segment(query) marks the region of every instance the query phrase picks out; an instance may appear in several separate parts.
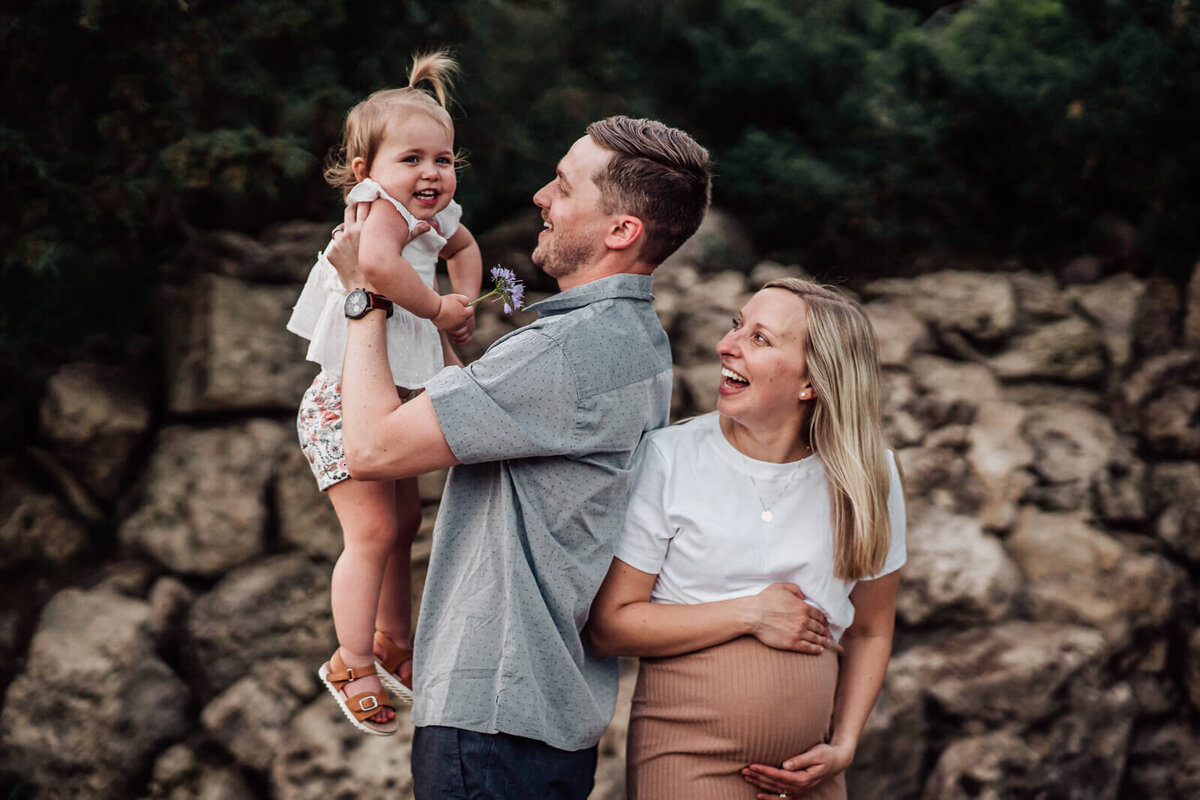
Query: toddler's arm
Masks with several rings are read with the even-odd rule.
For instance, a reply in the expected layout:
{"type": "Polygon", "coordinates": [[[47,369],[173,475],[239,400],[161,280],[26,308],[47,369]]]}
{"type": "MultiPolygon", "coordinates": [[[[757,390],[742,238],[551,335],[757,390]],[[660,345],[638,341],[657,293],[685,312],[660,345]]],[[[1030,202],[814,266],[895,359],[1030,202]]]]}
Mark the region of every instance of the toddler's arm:
{"type": "MultiPolygon", "coordinates": [[[[465,226],[461,225],[449,239],[439,255],[446,260],[451,284],[454,292],[465,296],[471,301],[479,297],[482,278],[482,262],[480,250],[473,236],[465,226]]],[[[473,335],[475,321],[473,315],[459,326],[448,331],[450,342],[455,345],[462,345],[468,343],[473,335]]]]}
{"type": "Polygon", "coordinates": [[[400,253],[410,237],[407,222],[385,199],[372,202],[372,212],[364,222],[359,246],[358,261],[365,278],[381,293],[416,316],[431,320],[439,330],[448,330],[458,327],[473,314],[473,309],[467,306],[468,298],[457,294],[442,296],[424,284],[411,265],[400,253]]]}

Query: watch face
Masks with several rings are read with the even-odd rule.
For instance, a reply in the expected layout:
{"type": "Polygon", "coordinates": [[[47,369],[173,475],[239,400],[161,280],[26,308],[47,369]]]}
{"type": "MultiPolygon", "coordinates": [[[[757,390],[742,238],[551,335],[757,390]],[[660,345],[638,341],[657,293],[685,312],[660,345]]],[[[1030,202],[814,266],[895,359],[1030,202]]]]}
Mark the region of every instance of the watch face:
{"type": "Polygon", "coordinates": [[[353,291],[347,295],[344,308],[345,316],[356,319],[361,317],[365,314],[368,303],[367,293],[360,289],[353,291]]]}

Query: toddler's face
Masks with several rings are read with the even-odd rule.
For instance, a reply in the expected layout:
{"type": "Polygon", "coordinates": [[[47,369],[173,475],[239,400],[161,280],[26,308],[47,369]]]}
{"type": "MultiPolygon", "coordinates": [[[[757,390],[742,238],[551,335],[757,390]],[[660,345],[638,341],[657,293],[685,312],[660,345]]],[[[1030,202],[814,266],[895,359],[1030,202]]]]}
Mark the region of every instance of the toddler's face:
{"type": "Polygon", "coordinates": [[[414,112],[388,122],[379,150],[368,170],[368,175],[383,187],[388,194],[401,203],[417,219],[428,220],[448,206],[456,190],[457,178],[454,166],[453,135],[443,125],[424,113],[414,112]]]}

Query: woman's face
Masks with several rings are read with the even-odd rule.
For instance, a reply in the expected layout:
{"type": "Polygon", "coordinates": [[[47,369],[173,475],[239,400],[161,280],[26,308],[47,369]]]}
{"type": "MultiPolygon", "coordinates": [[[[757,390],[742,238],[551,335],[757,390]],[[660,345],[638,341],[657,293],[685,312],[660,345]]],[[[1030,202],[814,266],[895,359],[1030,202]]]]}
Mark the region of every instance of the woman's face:
{"type": "Polygon", "coordinates": [[[807,306],[801,298],[786,289],[768,288],[755,294],[734,321],[733,328],[716,346],[723,367],[717,409],[722,415],[743,421],[758,420],[769,422],[796,418],[801,403],[813,398],[814,394],[807,372],[805,354],[807,335],[807,306]]]}

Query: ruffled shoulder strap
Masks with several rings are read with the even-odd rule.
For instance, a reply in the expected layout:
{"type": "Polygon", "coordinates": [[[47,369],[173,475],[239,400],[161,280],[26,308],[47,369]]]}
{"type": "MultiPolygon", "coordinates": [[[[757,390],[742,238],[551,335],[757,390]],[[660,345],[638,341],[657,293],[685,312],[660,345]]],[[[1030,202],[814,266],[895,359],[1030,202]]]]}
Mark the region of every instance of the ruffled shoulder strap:
{"type": "Polygon", "coordinates": [[[350,205],[361,202],[371,202],[379,198],[383,198],[392,204],[403,217],[408,225],[411,234],[419,222],[401,203],[387,194],[380,184],[369,178],[364,178],[361,182],[354,186],[346,197],[346,204],[350,205]]]}
{"type": "Polygon", "coordinates": [[[443,238],[449,239],[457,230],[460,225],[463,209],[456,201],[451,200],[447,207],[437,214],[435,218],[438,227],[437,229],[443,238]]]}

